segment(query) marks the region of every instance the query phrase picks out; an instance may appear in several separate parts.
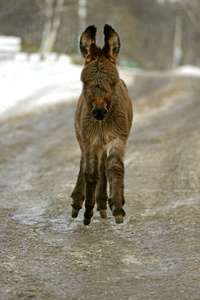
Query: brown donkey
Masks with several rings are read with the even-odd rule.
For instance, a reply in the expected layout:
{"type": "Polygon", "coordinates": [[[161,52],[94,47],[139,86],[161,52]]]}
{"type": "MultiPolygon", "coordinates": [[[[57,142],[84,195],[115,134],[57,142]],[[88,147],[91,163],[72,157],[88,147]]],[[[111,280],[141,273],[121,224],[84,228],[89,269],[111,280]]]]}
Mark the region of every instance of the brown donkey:
{"type": "Polygon", "coordinates": [[[120,43],[119,36],[112,27],[106,24],[104,27],[105,43],[102,49],[96,45],[95,39],[96,33],[96,26],[88,26],[80,38],[80,50],[86,62],[81,74],[81,79],[83,83],[83,90],[79,99],[75,115],[75,126],[77,138],[80,145],[81,151],[80,169],[76,185],[71,196],[73,199],[72,208],[72,217],[76,218],[85,198],[84,224],[88,225],[93,215],[93,209],[96,201],[98,210],[102,218],[106,217],[107,200],[117,223],[122,223],[125,213],[123,206],[125,202],[124,197],[124,166],[123,161],[125,153],[126,142],[131,128],[133,114],[131,101],[129,97],[126,85],[119,77],[118,71],[116,67],[116,59],[120,49],[120,43]],[[108,178],[110,194],[108,199],[107,192],[107,180],[108,178]]]}

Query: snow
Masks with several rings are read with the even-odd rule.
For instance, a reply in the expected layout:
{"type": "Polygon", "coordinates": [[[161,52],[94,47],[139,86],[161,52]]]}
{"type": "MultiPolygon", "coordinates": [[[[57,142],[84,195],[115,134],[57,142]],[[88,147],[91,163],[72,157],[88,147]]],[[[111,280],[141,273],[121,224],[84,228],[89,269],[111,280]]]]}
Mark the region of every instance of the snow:
{"type": "Polygon", "coordinates": [[[198,67],[193,66],[189,65],[184,65],[186,66],[182,66],[174,70],[173,72],[175,75],[179,75],[195,77],[200,77],[200,68],[198,67]]]}
{"type": "Polygon", "coordinates": [[[25,53],[20,53],[15,56],[14,60],[10,60],[0,61],[0,115],[7,111],[9,109],[17,106],[21,106],[21,109],[30,109],[37,106],[41,106],[47,104],[49,105],[61,101],[68,101],[79,96],[81,91],[82,85],[80,79],[80,74],[83,66],[78,66],[73,64],[70,57],[66,55],[62,55],[52,54],[46,55],[44,60],[41,60],[38,54],[29,55],[25,53]]]}
{"type": "MultiPolygon", "coordinates": [[[[77,100],[81,92],[82,84],[80,80],[80,76],[83,66],[74,65],[70,57],[66,55],[48,54],[42,61],[37,53],[29,55],[25,53],[18,53],[13,60],[0,60],[0,117],[7,113],[14,114],[47,105],[51,105],[58,102],[77,100]]],[[[200,77],[200,68],[187,65],[167,72],[169,76],[187,76],[200,77]]],[[[134,69],[120,69],[120,75],[125,81],[127,85],[133,84],[134,78],[138,73],[141,73],[145,76],[148,72],[144,70],[134,69]]],[[[166,72],[159,72],[158,77],[166,72]]]]}

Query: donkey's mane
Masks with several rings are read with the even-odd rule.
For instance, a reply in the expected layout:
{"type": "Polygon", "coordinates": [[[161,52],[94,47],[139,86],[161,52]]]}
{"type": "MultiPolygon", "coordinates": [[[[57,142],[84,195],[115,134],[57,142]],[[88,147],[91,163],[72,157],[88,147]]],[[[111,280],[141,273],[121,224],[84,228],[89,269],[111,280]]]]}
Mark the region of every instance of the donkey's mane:
{"type": "Polygon", "coordinates": [[[82,82],[86,84],[93,83],[97,85],[101,86],[102,82],[106,82],[111,85],[114,84],[119,81],[119,74],[117,69],[115,65],[106,60],[105,59],[105,58],[100,56],[97,60],[91,62],[87,65],[86,65],[81,74],[81,78],[82,82]]]}

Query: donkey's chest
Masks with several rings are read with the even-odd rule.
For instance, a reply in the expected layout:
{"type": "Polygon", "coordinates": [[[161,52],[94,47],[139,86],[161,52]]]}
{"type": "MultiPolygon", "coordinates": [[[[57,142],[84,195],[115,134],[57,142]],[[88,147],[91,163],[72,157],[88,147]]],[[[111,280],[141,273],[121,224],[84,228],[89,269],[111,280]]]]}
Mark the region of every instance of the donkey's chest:
{"type": "Polygon", "coordinates": [[[87,138],[94,146],[99,147],[105,147],[111,140],[115,138],[111,127],[110,127],[103,123],[105,122],[97,122],[91,126],[87,131],[87,138]]]}
{"type": "Polygon", "coordinates": [[[104,148],[110,141],[111,140],[109,136],[107,135],[101,134],[97,134],[99,135],[96,135],[92,141],[92,144],[95,146],[104,148]]]}

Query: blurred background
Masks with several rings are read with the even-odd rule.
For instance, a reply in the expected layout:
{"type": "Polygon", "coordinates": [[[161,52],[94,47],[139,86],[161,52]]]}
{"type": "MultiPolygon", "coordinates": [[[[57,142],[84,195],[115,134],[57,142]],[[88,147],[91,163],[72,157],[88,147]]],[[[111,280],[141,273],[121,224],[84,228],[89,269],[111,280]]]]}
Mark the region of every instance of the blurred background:
{"type": "Polygon", "coordinates": [[[78,44],[81,32],[89,25],[95,24],[98,29],[97,43],[103,46],[103,27],[105,23],[112,25],[119,35],[121,40],[121,51],[119,61],[122,66],[144,68],[150,70],[165,70],[187,64],[200,66],[199,48],[200,36],[200,0],[194,0],[93,0],[22,0],[18,1],[14,0],[0,0],[0,36],[13,36],[20,37],[21,45],[21,51],[30,53],[41,52],[41,57],[46,53],[50,52],[63,53],[73,56],[74,61],[79,61],[79,51],[78,44]]]}

